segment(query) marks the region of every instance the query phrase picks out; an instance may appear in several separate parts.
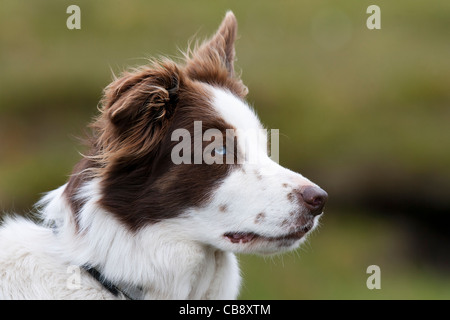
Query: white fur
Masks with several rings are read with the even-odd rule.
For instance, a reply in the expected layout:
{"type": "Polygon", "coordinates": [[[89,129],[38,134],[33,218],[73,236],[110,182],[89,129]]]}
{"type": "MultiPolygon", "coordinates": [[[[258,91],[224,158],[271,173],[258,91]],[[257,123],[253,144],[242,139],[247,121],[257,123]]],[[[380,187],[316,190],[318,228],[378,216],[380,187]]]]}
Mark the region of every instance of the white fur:
{"type": "Polygon", "coordinates": [[[115,297],[103,288],[101,284],[91,277],[86,275],[82,279],[83,290],[68,290],[68,283],[72,274],[68,268],[68,264],[54,251],[56,242],[51,229],[37,225],[31,221],[20,218],[14,219],[8,218],[0,231],[0,299],[111,299],[115,297]]]}
{"type": "Polygon", "coordinates": [[[71,289],[67,284],[72,275],[69,266],[79,266],[89,263],[99,268],[107,279],[123,288],[143,285],[145,299],[233,299],[237,297],[240,279],[236,258],[233,254],[221,251],[186,237],[183,233],[184,226],[182,218],[165,221],[145,228],[133,234],[95,203],[99,200],[98,181],[94,180],[84,186],[79,196],[89,199],[80,214],[80,231],[76,230],[72,215],[62,195],[64,186],[50,193],[44,198],[45,204],[42,214],[48,224],[56,224],[55,230],[23,219],[9,219],[0,230],[0,298],[27,299],[108,299],[115,298],[86,272],[81,271],[81,288],[71,289]]]}

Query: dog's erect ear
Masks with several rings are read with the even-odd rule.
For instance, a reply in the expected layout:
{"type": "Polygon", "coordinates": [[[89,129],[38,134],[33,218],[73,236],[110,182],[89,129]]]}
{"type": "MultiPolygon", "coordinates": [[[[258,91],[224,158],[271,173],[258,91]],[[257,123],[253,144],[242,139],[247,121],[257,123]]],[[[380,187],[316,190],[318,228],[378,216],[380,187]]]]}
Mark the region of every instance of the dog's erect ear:
{"type": "Polygon", "coordinates": [[[221,60],[220,61],[229,73],[230,77],[234,76],[235,45],[235,41],[237,34],[237,21],[235,15],[230,11],[228,11],[219,28],[215,35],[211,39],[205,43],[197,50],[196,54],[200,59],[203,56],[209,56],[213,55],[218,54],[221,60]]]}
{"type": "Polygon", "coordinates": [[[247,93],[247,88],[243,85],[239,79],[235,79],[234,60],[235,62],[235,42],[237,35],[237,22],[236,18],[232,12],[228,11],[218,30],[214,36],[186,55],[187,62],[186,67],[187,75],[193,79],[205,82],[212,84],[216,84],[231,87],[230,89],[240,96],[245,96],[247,93]],[[232,80],[235,80],[233,84],[232,80]]]}
{"type": "Polygon", "coordinates": [[[168,125],[178,102],[178,97],[181,80],[181,74],[176,64],[169,61],[155,62],[148,66],[123,74],[106,87],[103,98],[101,114],[93,125],[98,132],[98,144],[104,156],[118,158],[125,156],[139,157],[155,148],[162,136],[162,132],[168,125]]]}

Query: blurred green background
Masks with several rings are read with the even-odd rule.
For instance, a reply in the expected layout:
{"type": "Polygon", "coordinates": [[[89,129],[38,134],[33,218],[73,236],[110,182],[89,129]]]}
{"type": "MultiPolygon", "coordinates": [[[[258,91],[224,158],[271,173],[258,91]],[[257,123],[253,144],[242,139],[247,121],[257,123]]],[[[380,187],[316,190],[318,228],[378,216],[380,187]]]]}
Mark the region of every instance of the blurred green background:
{"type": "Polygon", "coordinates": [[[111,70],[118,73],[128,67],[145,63],[145,58],[165,54],[177,57],[194,35],[202,39],[214,33],[227,9],[232,9],[238,18],[240,38],[237,43],[237,67],[250,91],[248,101],[254,105],[266,127],[280,129],[280,163],[301,173],[327,190],[330,197],[321,226],[299,250],[275,257],[239,256],[244,281],[240,299],[450,299],[450,1],[363,1],[282,1],[60,1],[2,0],[0,4],[0,210],[6,212],[28,212],[44,191],[52,190],[65,182],[84,148],[75,137],[82,136],[86,125],[96,113],[102,90],[112,79],[111,70]],[[81,7],[81,30],[68,30],[66,9],[71,3],[81,7]],[[367,30],[367,6],[377,4],[381,9],[381,30],[367,30]],[[368,290],[366,269],[370,264],[381,267],[381,290],[368,290]]]}

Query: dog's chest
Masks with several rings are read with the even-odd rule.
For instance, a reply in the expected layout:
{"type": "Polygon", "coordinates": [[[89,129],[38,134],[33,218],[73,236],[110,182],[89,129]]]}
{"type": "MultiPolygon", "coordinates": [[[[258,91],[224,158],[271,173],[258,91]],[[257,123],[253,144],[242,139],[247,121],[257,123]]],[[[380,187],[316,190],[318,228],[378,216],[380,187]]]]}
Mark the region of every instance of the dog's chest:
{"type": "Polygon", "coordinates": [[[145,295],[144,299],[236,299],[239,290],[240,278],[236,258],[232,253],[214,250],[209,250],[202,254],[201,260],[194,256],[186,257],[183,265],[173,266],[177,268],[177,273],[165,277],[171,280],[165,283],[159,283],[155,286],[149,287],[145,295]],[[164,293],[160,290],[163,289],[164,293]]]}

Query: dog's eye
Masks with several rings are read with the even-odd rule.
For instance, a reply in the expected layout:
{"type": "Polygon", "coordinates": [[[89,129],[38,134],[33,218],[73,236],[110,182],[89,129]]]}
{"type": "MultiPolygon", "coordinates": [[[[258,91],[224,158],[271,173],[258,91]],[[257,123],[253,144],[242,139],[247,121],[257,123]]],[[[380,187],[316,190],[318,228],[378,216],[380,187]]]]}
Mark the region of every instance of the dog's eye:
{"type": "Polygon", "coordinates": [[[215,148],[215,153],[221,155],[225,155],[226,153],[226,147],[224,146],[219,147],[215,148]]]}

